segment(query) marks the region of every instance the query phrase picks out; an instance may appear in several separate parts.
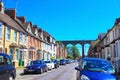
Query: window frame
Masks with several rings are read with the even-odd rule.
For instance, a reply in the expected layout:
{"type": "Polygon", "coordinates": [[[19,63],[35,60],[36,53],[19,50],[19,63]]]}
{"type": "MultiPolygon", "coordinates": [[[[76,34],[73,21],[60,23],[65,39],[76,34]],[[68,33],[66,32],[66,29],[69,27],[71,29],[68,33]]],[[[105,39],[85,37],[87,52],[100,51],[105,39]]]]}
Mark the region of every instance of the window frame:
{"type": "Polygon", "coordinates": [[[14,42],[17,42],[17,31],[14,31],[14,42]]]}
{"type": "Polygon", "coordinates": [[[11,28],[9,27],[7,27],[6,32],[6,39],[9,40],[10,40],[11,28]]]}
{"type": "Polygon", "coordinates": [[[21,32],[20,31],[19,38],[19,43],[22,44],[23,33],[21,32]]]}
{"type": "Polygon", "coordinates": [[[10,55],[12,61],[14,58],[14,51],[11,47],[10,50],[10,55]],[[12,50],[13,53],[11,53],[12,50]]]}

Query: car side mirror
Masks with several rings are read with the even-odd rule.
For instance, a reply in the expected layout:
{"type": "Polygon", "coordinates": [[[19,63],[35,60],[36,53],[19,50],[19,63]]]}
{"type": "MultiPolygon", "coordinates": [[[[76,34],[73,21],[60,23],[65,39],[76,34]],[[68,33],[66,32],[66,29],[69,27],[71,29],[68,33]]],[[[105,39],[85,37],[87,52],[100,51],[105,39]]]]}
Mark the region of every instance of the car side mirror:
{"type": "Polygon", "coordinates": [[[75,70],[80,71],[80,67],[75,67],[75,70]]]}

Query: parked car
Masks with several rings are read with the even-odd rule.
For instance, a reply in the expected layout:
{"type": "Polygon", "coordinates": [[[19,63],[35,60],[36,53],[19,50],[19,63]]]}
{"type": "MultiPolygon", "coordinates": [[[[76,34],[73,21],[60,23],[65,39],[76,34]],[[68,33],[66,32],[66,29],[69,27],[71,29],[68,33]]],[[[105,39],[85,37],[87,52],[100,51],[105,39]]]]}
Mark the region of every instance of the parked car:
{"type": "Polygon", "coordinates": [[[65,59],[61,59],[60,61],[60,65],[66,65],[66,60],[65,59]]]}
{"type": "Polygon", "coordinates": [[[43,72],[47,72],[48,70],[46,63],[45,64],[44,60],[34,60],[36,61],[31,61],[29,65],[27,65],[24,69],[24,74],[31,73],[41,73],[42,75],[43,72]]]}
{"type": "Polygon", "coordinates": [[[5,53],[0,53],[0,80],[12,80],[16,78],[16,70],[11,61],[11,60],[10,56],[5,53]]]}
{"type": "Polygon", "coordinates": [[[77,71],[77,80],[116,80],[115,71],[114,67],[113,66],[109,61],[97,58],[84,58],[80,60],[80,62],[79,66],[75,67],[75,68],[77,71]]]}
{"type": "Polygon", "coordinates": [[[54,69],[55,68],[54,63],[50,60],[49,60],[45,61],[45,62],[49,70],[54,69]]]}
{"type": "Polygon", "coordinates": [[[59,62],[58,60],[52,60],[52,61],[54,64],[55,68],[58,68],[60,63],[59,62]]]}
{"type": "Polygon", "coordinates": [[[66,59],[66,63],[69,64],[71,63],[71,60],[70,59],[66,59]]]}

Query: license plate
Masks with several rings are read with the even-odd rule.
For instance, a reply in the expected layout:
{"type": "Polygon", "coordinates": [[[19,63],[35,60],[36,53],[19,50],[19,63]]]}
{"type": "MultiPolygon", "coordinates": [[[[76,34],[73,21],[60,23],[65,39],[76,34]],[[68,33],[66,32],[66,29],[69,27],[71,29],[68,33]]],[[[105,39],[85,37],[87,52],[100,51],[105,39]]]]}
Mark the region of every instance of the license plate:
{"type": "Polygon", "coordinates": [[[33,72],[35,70],[28,70],[29,72],[33,72]]]}

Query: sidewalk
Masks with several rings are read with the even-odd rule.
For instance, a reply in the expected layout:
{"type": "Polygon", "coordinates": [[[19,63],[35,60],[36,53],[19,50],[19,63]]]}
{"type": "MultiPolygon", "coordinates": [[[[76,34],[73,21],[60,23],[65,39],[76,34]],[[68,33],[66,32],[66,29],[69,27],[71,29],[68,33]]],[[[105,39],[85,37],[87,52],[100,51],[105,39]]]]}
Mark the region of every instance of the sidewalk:
{"type": "Polygon", "coordinates": [[[16,70],[16,78],[20,77],[20,76],[23,72],[24,67],[17,67],[16,70]]]}

